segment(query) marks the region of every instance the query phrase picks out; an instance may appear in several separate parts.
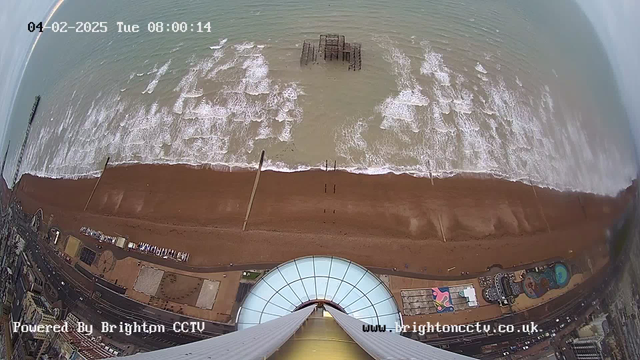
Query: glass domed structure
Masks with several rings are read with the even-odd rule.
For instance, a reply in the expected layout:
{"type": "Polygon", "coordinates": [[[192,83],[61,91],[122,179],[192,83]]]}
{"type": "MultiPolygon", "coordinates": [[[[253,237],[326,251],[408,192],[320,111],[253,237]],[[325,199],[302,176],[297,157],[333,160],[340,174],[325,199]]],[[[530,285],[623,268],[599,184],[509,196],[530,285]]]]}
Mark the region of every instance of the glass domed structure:
{"type": "Polygon", "coordinates": [[[308,305],[319,303],[325,303],[355,318],[372,325],[386,325],[387,330],[395,330],[396,324],[402,324],[402,317],[395,300],[388,288],[377,276],[358,264],[342,258],[323,256],[310,256],[292,260],[282,264],[270,271],[260,279],[247,295],[238,313],[237,320],[238,330],[245,329],[289,314],[308,305]]]}

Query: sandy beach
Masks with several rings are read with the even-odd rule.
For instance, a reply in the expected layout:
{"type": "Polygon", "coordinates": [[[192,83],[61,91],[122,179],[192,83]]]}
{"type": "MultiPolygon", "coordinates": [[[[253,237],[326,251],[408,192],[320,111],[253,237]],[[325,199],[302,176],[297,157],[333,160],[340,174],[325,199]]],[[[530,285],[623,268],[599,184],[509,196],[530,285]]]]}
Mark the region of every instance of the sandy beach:
{"type": "Polygon", "coordinates": [[[312,171],[289,173],[266,171],[262,173],[247,229],[243,233],[242,226],[256,171],[221,171],[177,165],[133,165],[107,168],[87,210],[83,210],[97,179],[52,179],[23,175],[16,194],[29,213],[43,207],[46,223],[53,214],[52,224],[76,235],[82,225],[106,232],[122,234],[135,242],[142,241],[191,253],[190,264],[194,266],[271,262],[277,263],[299,256],[325,254],[345,257],[364,265],[443,275],[454,265],[457,271],[483,272],[488,265],[499,264],[506,268],[557,257],[569,258],[585,251],[606,253],[605,230],[622,212],[632,197],[633,185],[616,197],[603,197],[590,194],[562,192],[499,179],[461,176],[439,179],[418,178],[407,175],[360,175],[337,171],[312,171]]]}

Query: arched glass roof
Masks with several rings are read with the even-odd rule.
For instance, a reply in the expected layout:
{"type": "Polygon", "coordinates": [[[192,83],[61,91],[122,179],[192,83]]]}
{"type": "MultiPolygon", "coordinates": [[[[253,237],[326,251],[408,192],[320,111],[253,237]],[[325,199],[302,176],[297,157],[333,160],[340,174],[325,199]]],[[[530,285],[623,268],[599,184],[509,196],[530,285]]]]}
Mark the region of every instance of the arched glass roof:
{"type": "Polygon", "coordinates": [[[321,256],[312,256],[295,259],[284,263],[273,269],[260,279],[247,295],[238,313],[237,321],[238,331],[289,314],[301,305],[308,302],[323,301],[335,304],[348,315],[372,325],[385,325],[394,332],[396,323],[402,325],[402,318],[394,298],[386,286],[377,276],[358,264],[341,258],[321,256]]]}

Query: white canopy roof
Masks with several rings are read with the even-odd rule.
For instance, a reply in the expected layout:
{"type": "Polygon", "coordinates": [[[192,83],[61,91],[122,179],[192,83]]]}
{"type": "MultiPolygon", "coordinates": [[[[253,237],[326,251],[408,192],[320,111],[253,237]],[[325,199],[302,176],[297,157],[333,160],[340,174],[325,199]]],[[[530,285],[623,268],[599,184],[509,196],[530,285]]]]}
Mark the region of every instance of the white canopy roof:
{"type": "Polygon", "coordinates": [[[386,325],[387,329],[395,330],[395,324],[402,324],[402,318],[394,298],[386,286],[377,276],[358,264],[341,258],[322,256],[311,256],[292,260],[278,266],[265,275],[251,290],[245,299],[238,313],[237,325],[240,330],[284,316],[292,312],[303,304],[322,301],[328,302],[341,309],[347,314],[366,323],[374,325],[386,325]]]}

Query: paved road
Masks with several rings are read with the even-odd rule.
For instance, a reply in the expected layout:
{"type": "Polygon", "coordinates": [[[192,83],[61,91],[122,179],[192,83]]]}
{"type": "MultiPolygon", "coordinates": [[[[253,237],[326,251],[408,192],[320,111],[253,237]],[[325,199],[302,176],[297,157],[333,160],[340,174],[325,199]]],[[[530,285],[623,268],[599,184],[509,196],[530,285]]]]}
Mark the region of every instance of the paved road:
{"type": "MultiPolygon", "coordinates": [[[[448,350],[480,358],[492,359],[503,355],[506,350],[512,354],[520,352],[526,341],[532,341],[530,345],[545,339],[537,340],[540,335],[558,333],[570,326],[584,323],[587,315],[593,312],[595,305],[599,304],[607,293],[606,289],[613,284],[611,280],[614,276],[615,267],[609,267],[600,271],[578,287],[555,299],[541,306],[494,321],[488,323],[512,324],[517,325],[534,321],[538,326],[538,332],[531,336],[521,333],[514,333],[490,336],[464,336],[464,334],[455,334],[435,340],[424,342],[434,345],[443,345],[448,346],[448,350]],[[496,344],[502,344],[491,352],[482,354],[482,346],[496,344]]],[[[557,348],[566,347],[562,342],[562,335],[552,339],[554,344],[557,348]]]]}
{"type": "Polygon", "coordinates": [[[62,259],[47,244],[35,242],[37,235],[24,224],[19,224],[15,227],[27,243],[25,250],[29,251],[35,264],[47,279],[48,283],[55,287],[59,299],[69,306],[69,310],[89,320],[96,327],[104,321],[114,324],[135,322],[163,325],[167,328],[167,332],[150,335],[142,334],[127,336],[116,333],[111,334],[115,340],[134,344],[144,349],[148,350],[183,344],[234,331],[233,325],[204,321],[205,329],[202,334],[184,333],[176,333],[172,331],[173,322],[203,321],[151,307],[127,298],[112,291],[90,280],[79,273],[62,259]]]}
{"type": "MultiPolygon", "coordinates": [[[[59,296],[74,312],[96,324],[106,321],[113,324],[135,321],[139,323],[146,322],[156,324],[164,324],[169,330],[174,322],[194,320],[181,315],[150,307],[122,296],[88,279],[64,261],[46,244],[37,244],[33,241],[28,241],[28,247],[34,259],[45,275],[54,277],[52,283],[59,284],[59,296]]],[[[490,358],[500,355],[511,346],[519,347],[530,338],[521,333],[489,336],[485,334],[451,334],[426,342],[432,345],[447,347],[451,351],[479,357],[490,358]],[[503,344],[492,353],[482,354],[482,346],[495,343],[503,344]]],[[[140,335],[124,337],[113,334],[116,340],[135,344],[145,349],[153,349],[188,343],[202,339],[189,334],[177,334],[169,331],[164,333],[146,336],[140,335]]],[[[559,324],[554,322],[557,317],[575,316],[576,311],[574,307],[563,311],[564,307],[559,305],[555,314],[543,313],[531,319],[548,319],[537,323],[541,330],[535,337],[557,328],[559,324]]],[[[276,264],[246,264],[242,266],[207,268],[207,271],[220,271],[271,268],[276,264]]],[[[234,330],[227,325],[208,322],[204,334],[208,336],[215,336],[234,330]]],[[[520,324],[530,321],[518,315],[487,323],[491,324],[503,323],[520,324]]],[[[140,253],[131,253],[121,250],[122,254],[157,263],[160,259],[154,256],[140,253]]],[[[24,239],[33,239],[35,234],[25,226],[20,226],[19,230],[24,239]]],[[[406,276],[417,275],[385,269],[370,269],[377,272],[406,276]]],[[[573,297],[572,305],[576,306],[582,303],[573,297]]],[[[559,302],[566,302],[568,294],[560,298],[559,302]]],[[[169,261],[171,266],[184,264],[169,261]]],[[[118,249],[109,249],[115,253],[118,249]]],[[[191,267],[179,266],[186,269],[191,267]]]]}
{"type": "MultiPolygon", "coordinates": [[[[521,333],[488,336],[484,334],[449,334],[426,342],[433,345],[445,346],[452,351],[483,358],[494,358],[501,355],[506,350],[513,353],[512,347],[522,348],[523,343],[548,332],[558,331],[561,325],[566,323],[566,317],[573,319],[582,317],[594,300],[598,300],[602,292],[596,291],[606,285],[604,278],[607,274],[603,271],[601,276],[595,276],[585,284],[554,300],[543,306],[489,323],[512,324],[516,325],[535,321],[539,327],[539,332],[531,337],[521,333]],[[488,354],[482,354],[482,345],[501,344],[488,354]],[[555,319],[562,319],[558,323],[555,319]]],[[[78,303],[78,298],[63,286],[62,293],[82,311],[90,313],[84,317],[106,318],[113,323],[136,320],[160,324],[170,324],[175,321],[190,321],[187,317],[146,306],[119,295],[91,281],[77,272],[57,256],[53,255],[51,259],[58,269],[62,269],[77,288],[84,289],[86,296],[85,300],[78,303]],[[100,298],[86,300],[93,290],[100,294],[100,298]]],[[[152,255],[135,252],[127,252],[113,246],[101,244],[113,252],[115,257],[119,259],[130,256],[138,259],[194,272],[213,272],[234,270],[267,269],[274,267],[278,264],[249,264],[215,267],[193,267],[186,264],[159,258],[152,255]]],[[[164,333],[161,337],[152,336],[141,339],[145,342],[155,342],[157,347],[194,341],[196,339],[186,339],[183,334],[164,333]]],[[[411,277],[433,279],[432,275],[377,268],[370,268],[373,272],[411,277]]],[[[226,327],[213,323],[207,323],[206,335],[216,335],[228,331],[226,327]]],[[[96,249],[98,241],[83,239],[84,245],[96,249]]],[[[473,275],[444,277],[448,279],[477,277],[478,273],[473,275]]],[[[26,240],[31,237],[23,236],[26,240]]]]}

